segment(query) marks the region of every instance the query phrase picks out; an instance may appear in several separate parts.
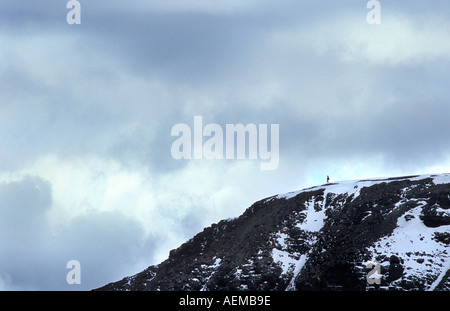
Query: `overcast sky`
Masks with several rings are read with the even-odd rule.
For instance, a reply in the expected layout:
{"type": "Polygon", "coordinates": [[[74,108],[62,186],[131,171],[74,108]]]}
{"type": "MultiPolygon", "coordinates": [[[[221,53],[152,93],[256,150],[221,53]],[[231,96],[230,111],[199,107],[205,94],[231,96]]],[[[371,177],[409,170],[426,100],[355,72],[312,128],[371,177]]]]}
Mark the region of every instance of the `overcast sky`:
{"type": "Polygon", "coordinates": [[[381,1],[381,24],[368,25],[366,1],[182,0],[149,1],[81,0],[81,25],[67,25],[66,1],[56,0],[20,1],[0,0],[0,290],[88,290],[136,273],[167,258],[169,252],[206,227],[225,218],[238,216],[254,202],[272,195],[324,183],[328,174],[332,181],[409,174],[450,172],[450,66],[450,3],[446,1],[381,1]],[[194,116],[202,116],[204,124],[279,124],[279,166],[274,170],[260,170],[260,160],[175,160],[171,154],[171,128],[182,122],[193,128],[194,116]],[[68,285],[66,263],[73,259],[81,263],[81,285],[68,285]]]}

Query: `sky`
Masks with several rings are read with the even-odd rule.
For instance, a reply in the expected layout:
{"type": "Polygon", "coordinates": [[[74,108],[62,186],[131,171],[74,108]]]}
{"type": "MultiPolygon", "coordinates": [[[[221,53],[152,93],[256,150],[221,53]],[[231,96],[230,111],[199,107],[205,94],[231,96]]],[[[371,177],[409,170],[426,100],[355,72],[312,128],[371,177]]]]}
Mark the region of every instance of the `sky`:
{"type": "Polygon", "coordinates": [[[170,250],[176,248],[206,227],[223,219],[239,216],[254,202],[270,196],[325,183],[327,174],[332,181],[450,172],[450,103],[450,20],[450,4],[446,1],[380,1],[380,24],[369,24],[367,1],[181,0],[155,1],[79,0],[81,24],[67,24],[67,1],[55,0],[20,1],[0,0],[0,290],[90,290],[139,272],[166,259],[170,250]],[[279,163],[274,169],[261,170],[262,159],[175,159],[170,150],[178,137],[171,135],[174,125],[185,124],[194,130],[194,116],[202,116],[203,126],[214,124],[224,129],[229,124],[279,125],[279,163]],[[68,284],[66,277],[71,270],[65,265],[72,260],[80,262],[81,284],[68,284]]]}

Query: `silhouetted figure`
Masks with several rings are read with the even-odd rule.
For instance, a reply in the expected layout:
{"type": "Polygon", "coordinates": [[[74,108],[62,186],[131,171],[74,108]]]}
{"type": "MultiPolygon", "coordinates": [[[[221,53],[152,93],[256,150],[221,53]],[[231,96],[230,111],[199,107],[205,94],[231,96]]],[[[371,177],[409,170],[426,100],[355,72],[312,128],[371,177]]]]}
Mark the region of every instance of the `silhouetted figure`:
{"type": "Polygon", "coordinates": [[[330,178],[327,174],[327,183],[329,183],[330,178]]]}

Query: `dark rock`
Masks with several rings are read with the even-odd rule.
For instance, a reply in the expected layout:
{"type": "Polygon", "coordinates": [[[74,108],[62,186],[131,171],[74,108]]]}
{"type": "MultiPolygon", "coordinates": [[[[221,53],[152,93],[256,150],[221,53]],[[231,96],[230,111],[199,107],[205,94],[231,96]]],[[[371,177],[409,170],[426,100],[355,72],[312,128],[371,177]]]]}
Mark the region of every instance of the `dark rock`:
{"type": "Polygon", "coordinates": [[[274,196],[254,203],[240,217],[230,220],[224,220],[210,226],[176,249],[171,251],[168,259],[135,275],[104,286],[98,290],[311,290],[450,290],[450,273],[448,269],[450,234],[446,226],[450,225],[450,184],[434,184],[433,175],[404,177],[328,184],[281,196],[274,196]],[[422,221],[427,229],[406,237],[399,225],[405,221],[415,229],[422,221]],[[406,251],[402,253],[394,252],[392,246],[399,242],[406,251]],[[434,242],[433,247],[425,250],[416,246],[434,242]],[[377,282],[370,285],[367,278],[370,272],[377,282]],[[370,268],[366,267],[368,261],[377,261],[370,268]],[[348,191],[341,191],[342,187],[347,187],[348,191]]]}
{"type": "Polygon", "coordinates": [[[391,282],[396,280],[402,277],[404,269],[401,263],[401,259],[394,255],[393,254],[390,258],[389,263],[390,263],[388,273],[387,282],[391,282]]]}
{"type": "Polygon", "coordinates": [[[406,221],[410,221],[410,220],[415,218],[414,215],[407,214],[409,215],[405,215],[404,217],[406,221]]]}
{"type": "Polygon", "coordinates": [[[450,243],[450,232],[435,232],[434,236],[434,240],[438,242],[442,243],[448,246],[450,243]]]}

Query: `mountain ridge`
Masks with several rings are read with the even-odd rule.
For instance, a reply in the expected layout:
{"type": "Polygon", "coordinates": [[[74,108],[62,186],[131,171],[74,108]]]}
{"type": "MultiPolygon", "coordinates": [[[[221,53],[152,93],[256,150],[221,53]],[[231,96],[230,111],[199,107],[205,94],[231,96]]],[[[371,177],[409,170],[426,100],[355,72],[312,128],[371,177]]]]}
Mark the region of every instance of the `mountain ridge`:
{"type": "Polygon", "coordinates": [[[450,290],[450,174],[430,174],[334,182],[269,197],[255,202],[238,217],[223,220],[206,228],[176,249],[170,252],[168,259],[141,272],[106,285],[96,290],[274,290],[278,291],[293,290],[450,290]]]}

